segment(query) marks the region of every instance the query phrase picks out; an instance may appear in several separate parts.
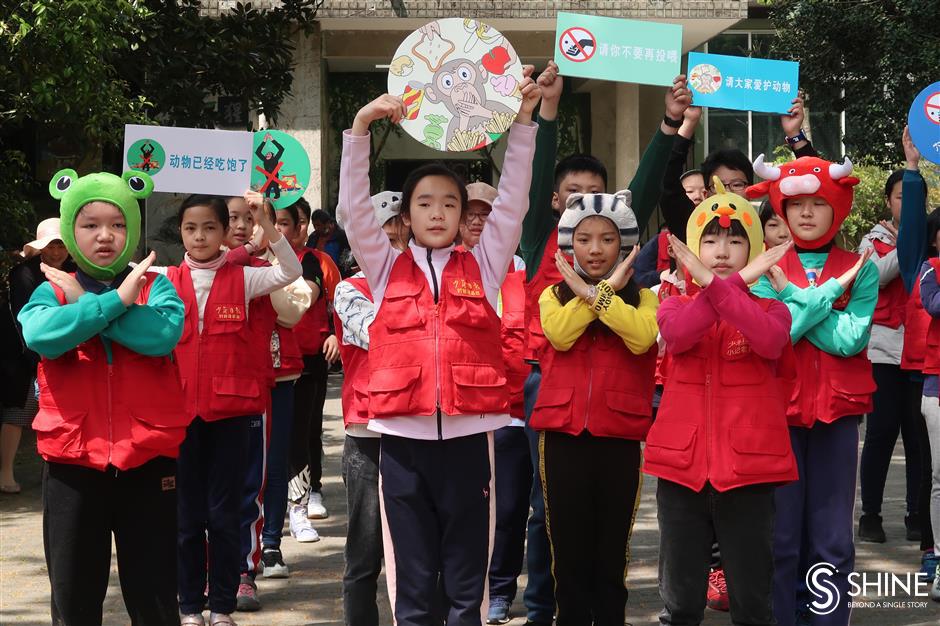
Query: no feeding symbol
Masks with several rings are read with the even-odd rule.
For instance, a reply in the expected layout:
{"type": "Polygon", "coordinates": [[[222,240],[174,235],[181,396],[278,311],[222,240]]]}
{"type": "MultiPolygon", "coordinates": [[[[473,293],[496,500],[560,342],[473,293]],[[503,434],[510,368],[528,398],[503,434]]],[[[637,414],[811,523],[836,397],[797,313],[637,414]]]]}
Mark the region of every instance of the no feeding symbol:
{"type": "Polygon", "coordinates": [[[940,125],[940,92],[936,92],[929,96],[926,101],[924,107],[927,118],[932,123],[940,125]]]}
{"type": "Polygon", "coordinates": [[[587,29],[580,27],[572,27],[563,32],[559,42],[559,47],[564,57],[573,62],[583,62],[588,60],[593,57],[596,49],[596,41],[594,37],[587,29]]]}

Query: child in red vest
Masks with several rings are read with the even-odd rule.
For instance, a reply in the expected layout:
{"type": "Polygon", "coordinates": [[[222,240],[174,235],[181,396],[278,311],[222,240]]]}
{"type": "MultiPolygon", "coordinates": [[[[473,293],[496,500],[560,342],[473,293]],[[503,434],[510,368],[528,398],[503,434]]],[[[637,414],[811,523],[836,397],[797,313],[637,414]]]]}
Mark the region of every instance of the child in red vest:
{"type": "Polygon", "coordinates": [[[629,560],[629,542],[640,494],[640,444],[650,426],[657,350],[656,296],[632,281],[632,265],[639,251],[636,218],[629,206],[630,192],[625,190],[615,194],[570,194],[558,225],[558,249],[554,259],[563,281],[544,290],[539,301],[542,329],[551,346],[541,354],[542,382],[529,425],[540,433],[540,469],[551,548],[558,626],[593,624],[604,625],[623,624],[626,599],[625,576],[629,560]],[[573,269],[562,253],[574,256],[573,269]]]}
{"type": "Polygon", "coordinates": [[[716,193],[698,206],[689,219],[686,236],[688,247],[672,234],[669,239],[677,260],[701,289],[695,296],[674,296],[662,302],[657,316],[667,352],[665,389],[657,417],[646,439],[644,472],[658,477],[657,499],[660,534],[660,591],[665,607],[659,619],[664,624],[701,623],[704,613],[713,539],[717,539],[729,592],[731,618],[734,623],[772,624],[774,490],[777,484],[797,479],[795,460],[789,446],[786,416],[787,395],[783,379],[789,349],[790,314],[782,304],[750,295],[747,287],[784,255],[786,245],[764,252],[760,219],[743,197],[725,191],[718,177],[713,177],[716,193]]]}
{"type": "MultiPolygon", "coordinates": [[[[186,410],[193,419],[179,453],[179,508],[178,519],[179,597],[183,625],[202,626],[208,561],[208,598],[211,626],[233,625],[230,615],[235,609],[240,570],[240,513],[248,451],[249,421],[264,411],[270,399],[267,378],[259,375],[259,370],[271,368],[270,355],[260,354],[251,301],[285,286],[300,276],[301,268],[287,241],[283,239],[261,210],[256,215],[270,242],[280,264],[267,267],[244,267],[227,261],[227,251],[222,249],[229,222],[229,211],[224,199],[217,196],[194,195],[184,200],[177,214],[186,255],[182,265],[165,269],[186,306],[186,328],[176,350],[185,393],[186,410]]],[[[260,208],[260,195],[249,192],[245,200],[260,208]]]]}
{"type": "MultiPolygon", "coordinates": [[[[270,294],[253,300],[249,306],[249,319],[251,327],[258,327],[259,363],[269,370],[262,372],[271,395],[269,406],[261,416],[250,421],[247,474],[242,502],[241,539],[241,577],[236,599],[238,611],[253,611],[261,608],[255,581],[259,570],[265,578],[286,578],[290,575],[279,548],[287,504],[287,459],[293,419],[293,387],[303,368],[302,359],[292,329],[311,305],[312,289],[299,277],[293,283],[270,294]]],[[[277,261],[247,202],[241,197],[227,198],[230,220],[225,243],[228,248],[227,261],[241,266],[266,267],[277,261]]],[[[273,206],[266,200],[262,209],[273,223],[276,218],[273,206]]]]}
{"type": "Polygon", "coordinates": [[[300,542],[316,542],[320,537],[308,520],[329,517],[322,496],[322,438],[323,416],[329,368],[339,357],[337,340],[332,330],[331,310],[333,294],[340,279],[340,271],[329,254],[306,245],[304,218],[309,218],[310,208],[306,200],[302,198],[295,203],[277,211],[277,227],[291,244],[304,269],[303,278],[319,295],[294,329],[294,333],[303,356],[304,370],[294,386],[294,417],[292,443],[289,456],[289,474],[290,526],[292,536],[300,542]]]}
{"type": "Polygon", "coordinates": [[[509,402],[496,312],[498,293],[519,240],[527,200],[536,128],[530,118],[540,95],[526,68],[520,112],[511,128],[499,193],[479,244],[470,251],[455,251],[454,243],[468,200],[464,182],[444,165],[429,164],[412,172],[402,189],[402,217],[414,236],[405,252],[394,249],[375,217],[369,195],[369,124],[386,117],[396,124],[406,113],[402,99],[385,94],[362,108],[349,131],[344,132],[340,182],[339,210],[352,249],[367,280],[378,311],[369,331],[369,429],[383,434],[381,464],[383,520],[392,543],[387,576],[396,622],[401,626],[426,624],[434,617],[439,579],[444,585],[449,625],[481,625],[492,533],[492,431],[509,424],[509,402]]]}
{"type": "MultiPolygon", "coordinates": [[[[337,284],[334,300],[335,327],[343,365],[342,405],[345,434],[342,462],[342,476],[346,489],[348,520],[344,552],[343,605],[346,622],[352,626],[379,626],[379,613],[376,601],[377,583],[382,568],[383,546],[379,498],[379,463],[381,435],[368,429],[369,416],[368,401],[369,366],[368,362],[369,330],[376,313],[370,290],[364,274],[359,272],[337,284]]],[[[402,192],[385,191],[371,197],[375,216],[393,247],[405,251],[410,234],[400,215],[402,192]]]]}
{"type": "Polygon", "coordinates": [[[852,162],[831,163],[815,157],[803,157],[779,166],[767,165],[759,155],[754,169],[765,181],[746,190],[749,199],[767,195],[776,213],[789,224],[794,243],[777,266],[753,288],[754,295],[781,300],[790,310],[793,320],[790,332],[796,357],[797,381],[788,407],[791,440],[801,479],[778,489],[776,496],[774,612],[780,625],[794,624],[796,612],[807,607],[796,607],[797,583],[805,578],[800,561],[826,575],[839,592],[839,600],[812,602],[813,624],[846,624],[850,618],[848,574],[854,569],[853,520],[858,459],[858,426],[861,415],[871,410],[871,394],[875,389],[870,362],[865,353],[878,294],[878,272],[873,263],[867,263],[871,250],[859,255],[840,248],[833,240],[851,209],[856,178],[851,176],[852,162]]]}
{"type": "Polygon", "coordinates": [[[42,478],[43,540],[51,590],[52,622],[65,625],[100,625],[110,571],[113,534],[124,601],[132,623],[151,626],[179,623],[176,595],[176,460],[189,418],[183,406],[179,375],[171,354],[183,330],[184,306],[167,279],[149,270],[154,254],[132,269],[128,265],[141,237],[138,200],[149,196],[154,186],[148,174],[129,170],[121,177],[103,172],[80,177],[69,168],[54,175],[49,187],[52,196],[60,200],[61,238],[79,268],[73,275],[44,264],[40,266],[49,282],[39,285],[18,315],[27,347],[43,357],[38,368],[39,410],[33,423],[40,455],[45,459],[42,478]]]}

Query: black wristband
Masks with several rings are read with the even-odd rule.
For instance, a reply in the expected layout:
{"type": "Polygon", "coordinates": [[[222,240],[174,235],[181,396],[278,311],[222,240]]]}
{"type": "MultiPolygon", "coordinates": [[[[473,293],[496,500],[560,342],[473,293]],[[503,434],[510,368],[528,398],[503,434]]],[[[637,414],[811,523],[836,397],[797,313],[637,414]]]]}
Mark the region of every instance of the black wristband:
{"type": "Polygon", "coordinates": [[[802,129],[794,136],[792,137],[784,137],[788,145],[792,146],[801,141],[809,141],[802,129]]]}
{"type": "Polygon", "coordinates": [[[663,119],[663,123],[672,128],[677,128],[675,129],[681,128],[684,120],[681,118],[677,120],[668,117],[668,115],[664,114],[663,119]]]}

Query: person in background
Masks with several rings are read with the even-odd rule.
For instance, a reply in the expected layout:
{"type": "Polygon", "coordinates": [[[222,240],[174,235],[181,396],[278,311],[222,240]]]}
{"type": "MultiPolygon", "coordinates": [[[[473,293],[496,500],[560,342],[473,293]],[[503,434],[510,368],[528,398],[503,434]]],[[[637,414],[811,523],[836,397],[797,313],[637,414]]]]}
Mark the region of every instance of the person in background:
{"type": "Polygon", "coordinates": [[[335,219],[325,210],[319,209],[312,212],[309,217],[313,230],[307,242],[307,247],[324,252],[329,255],[338,267],[343,267],[343,257],[349,250],[349,244],[345,232],[339,228],[335,219]]]}
{"type": "Polygon", "coordinates": [[[3,313],[5,327],[9,335],[9,346],[3,353],[4,402],[0,414],[0,493],[17,494],[21,489],[14,476],[14,462],[24,426],[29,428],[38,409],[35,385],[36,369],[40,359],[39,355],[26,348],[22,340],[22,328],[15,318],[29,300],[34,290],[46,280],[39,265],[43,264],[66,272],[74,272],[75,268],[59,232],[60,218],[50,218],[38,223],[35,240],[24,245],[23,254],[27,260],[13,267],[9,274],[9,307],[3,313]]]}
{"type": "Polygon", "coordinates": [[[761,205],[760,212],[760,218],[762,226],[765,247],[768,249],[788,242],[792,240],[789,228],[784,220],[781,219],[774,211],[769,202],[765,200],[761,205]]]}

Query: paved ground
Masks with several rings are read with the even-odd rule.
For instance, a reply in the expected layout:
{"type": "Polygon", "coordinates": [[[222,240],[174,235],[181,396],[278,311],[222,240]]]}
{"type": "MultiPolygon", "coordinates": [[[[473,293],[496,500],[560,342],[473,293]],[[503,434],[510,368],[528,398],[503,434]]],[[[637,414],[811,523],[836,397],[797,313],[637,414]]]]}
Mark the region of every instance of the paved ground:
{"type": "MultiPolygon", "coordinates": [[[[316,526],[324,539],[315,544],[298,544],[287,535],[282,548],[293,575],[289,580],[273,581],[260,580],[260,594],[264,605],[262,612],[237,615],[240,626],[265,625],[289,626],[315,624],[343,625],[341,586],[345,526],[344,495],[339,469],[343,435],[339,411],[339,377],[333,376],[326,408],[325,435],[326,456],[324,494],[332,517],[316,526]]],[[[24,489],[19,496],[0,495],[0,624],[49,625],[48,600],[49,592],[42,547],[39,466],[32,438],[25,439],[18,459],[17,476],[24,489]]],[[[643,486],[643,497],[634,532],[632,550],[634,557],[630,570],[631,593],[627,611],[628,624],[653,624],[660,606],[656,583],[658,535],[655,514],[655,481],[647,480],[643,486]]],[[[862,544],[858,546],[858,571],[905,573],[919,566],[919,546],[903,541],[903,459],[899,448],[893,461],[884,506],[885,526],[890,540],[884,545],[862,544]]],[[[902,593],[893,602],[927,602],[926,606],[898,608],[875,607],[855,609],[852,623],[874,626],[940,624],[940,605],[902,593]]],[[[105,625],[127,624],[115,571],[106,601],[105,625]]],[[[730,624],[728,614],[708,611],[705,624],[730,624]]],[[[379,593],[383,624],[391,624],[385,589],[379,593]]],[[[513,615],[524,615],[521,600],[517,600],[513,615]]],[[[866,600],[884,602],[891,599],[868,596],[866,600]]],[[[516,618],[511,624],[520,626],[525,620],[516,618]]]]}

